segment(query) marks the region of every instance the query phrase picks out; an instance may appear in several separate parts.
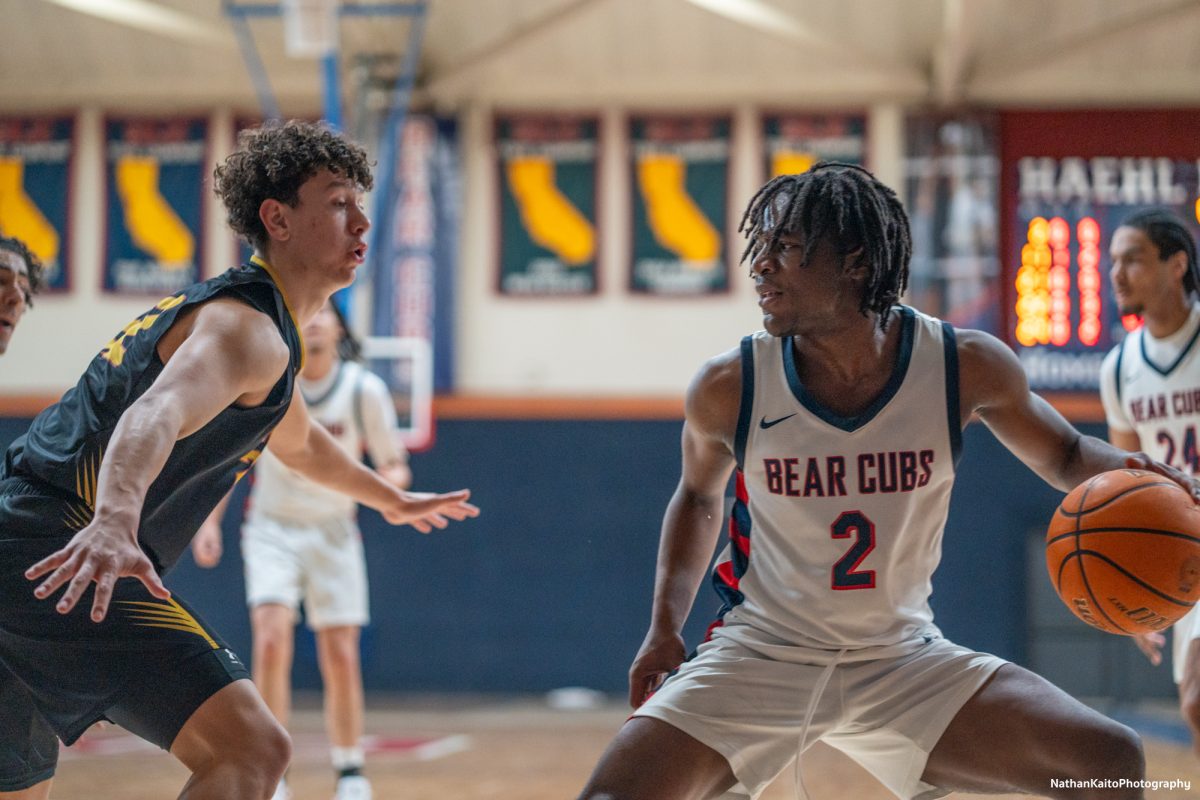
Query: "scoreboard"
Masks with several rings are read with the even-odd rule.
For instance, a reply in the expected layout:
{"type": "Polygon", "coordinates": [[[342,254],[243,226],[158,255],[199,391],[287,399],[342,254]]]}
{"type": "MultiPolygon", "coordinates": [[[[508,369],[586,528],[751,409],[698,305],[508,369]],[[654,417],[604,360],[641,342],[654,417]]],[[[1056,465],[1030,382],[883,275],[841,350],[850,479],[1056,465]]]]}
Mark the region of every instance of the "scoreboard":
{"type": "Polygon", "coordinates": [[[1111,289],[1109,246],[1114,230],[1132,213],[1148,208],[1167,208],[1176,214],[1200,240],[1200,144],[1194,140],[1195,114],[1180,122],[1172,112],[1011,112],[1002,118],[1001,290],[1004,337],[1016,352],[1035,391],[1097,392],[1101,362],[1110,350],[1141,323],[1136,316],[1121,317],[1111,289]]]}

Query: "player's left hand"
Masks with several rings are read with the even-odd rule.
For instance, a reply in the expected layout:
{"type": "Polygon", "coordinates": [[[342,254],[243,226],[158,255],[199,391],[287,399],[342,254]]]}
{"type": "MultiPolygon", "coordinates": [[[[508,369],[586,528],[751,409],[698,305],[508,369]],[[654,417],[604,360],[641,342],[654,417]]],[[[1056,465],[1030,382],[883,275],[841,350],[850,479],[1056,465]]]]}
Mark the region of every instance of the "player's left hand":
{"type": "Polygon", "coordinates": [[[1154,472],[1168,478],[1178,484],[1191,495],[1194,501],[1200,504],[1200,482],[1178,469],[1164,463],[1154,460],[1144,453],[1133,453],[1126,459],[1125,464],[1128,468],[1139,469],[1154,472]]]}
{"type": "Polygon", "coordinates": [[[24,574],[27,579],[34,580],[49,573],[49,577],[34,590],[37,599],[45,599],[69,581],[69,585],[56,605],[56,610],[62,614],[70,613],[92,582],[96,583],[90,619],[98,623],[105,618],[116,581],[122,577],[135,577],[144,584],[152,596],[165,600],[170,598],[170,593],[165,587],[149,559],[137,544],[136,535],[126,530],[126,526],[107,524],[95,518],[89,525],[81,530],[61,549],[31,566],[24,574]]]}
{"type": "Polygon", "coordinates": [[[434,528],[445,529],[451,520],[459,521],[478,516],[480,512],[478,508],[466,501],[470,498],[470,490],[461,490],[443,494],[404,492],[397,492],[397,501],[388,507],[379,509],[385,520],[394,525],[408,524],[423,533],[430,533],[434,528]]]}

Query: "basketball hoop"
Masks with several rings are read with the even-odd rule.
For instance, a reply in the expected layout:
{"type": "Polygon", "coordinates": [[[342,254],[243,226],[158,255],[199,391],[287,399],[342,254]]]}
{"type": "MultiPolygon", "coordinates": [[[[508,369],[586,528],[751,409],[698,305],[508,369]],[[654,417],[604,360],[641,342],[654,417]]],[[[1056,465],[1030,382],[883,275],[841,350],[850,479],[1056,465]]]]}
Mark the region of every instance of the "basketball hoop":
{"type": "Polygon", "coordinates": [[[298,58],[322,57],[336,51],[338,43],[338,12],[339,0],[282,0],[281,4],[284,27],[286,53],[291,57],[298,58]]]}

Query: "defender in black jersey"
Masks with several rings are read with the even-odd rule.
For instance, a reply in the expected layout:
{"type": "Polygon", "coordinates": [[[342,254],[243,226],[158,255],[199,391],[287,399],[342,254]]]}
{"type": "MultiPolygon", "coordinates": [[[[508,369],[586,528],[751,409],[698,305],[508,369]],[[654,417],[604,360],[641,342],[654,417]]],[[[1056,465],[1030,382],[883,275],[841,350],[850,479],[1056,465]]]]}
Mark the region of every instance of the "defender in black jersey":
{"type": "Polygon", "coordinates": [[[182,794],[189,798],[269,798],[289,760],[289,742],[250,682],[241,661],[161,581],[212,508],[250,467],[266,445],[290,467],[423,532],[478,514],[464,491],[440,495],[403,493],[346,455],[322,427],[312,422],[294,384],[304,358],[300,327],[337,289],[350,283],[366,252],[363,237],[369,225],[360,202],[372,179],[362,150],[318,125],[292,123],[244,133],[238,150],[215,173],[232,227],[256,246],[251,262],[160,301],[105,343],[76,386],[35,419],[28,433],[9,446],[0,475],[0,788],[23,798],[48,797],[59,738],[70,744],[93,722],[107,718],[172,752],[193,772],[182,794]]]}

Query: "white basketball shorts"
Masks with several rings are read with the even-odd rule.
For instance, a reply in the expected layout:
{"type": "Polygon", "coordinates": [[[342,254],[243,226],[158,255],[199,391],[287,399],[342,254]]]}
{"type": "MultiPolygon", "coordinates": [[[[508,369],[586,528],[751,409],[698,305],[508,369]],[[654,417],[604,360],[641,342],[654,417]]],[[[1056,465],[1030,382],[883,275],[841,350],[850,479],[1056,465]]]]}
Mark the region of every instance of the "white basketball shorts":
{"type": "Polygon", "coordinates": [[[797,756],[804,738],[805,749],[819,739],[849,755],[899,797],[909,800],[941,797],[948,793],[921,781],[928,756],[958,711],[1006,661],[991,655],[975,652],[938,637],[904,655],[867,660],[848,660],[829,667],[837,652],[816,663],[777,660],[723,636],[720,629],[633,715],[661,719],[726,757],[739,783],[725,797],[757,797],[797,756]],[[807,731],[803,725],[813,693],[821,689],[807,731]]]}
{"type": "Polygon", "coordinates": [[[1200,606],[1196,606],[1173,625],[1173,676],[1176,684],[1182,684],[1189,650],[1193,641],[1200,638],[1200,606]]]}
{"type": "Polygon", "coordinates": [[[369,621],[367,577],[360,530],[351,518],[329,518],[305,523],[280,519],[252,512],[242,527],[242,552],[244,561],[247,602],[250,607],[268,603],[279,603],[296,611],[303,600],[307,625],[314,629],[348,625],[363,626],[369,621]]]}

